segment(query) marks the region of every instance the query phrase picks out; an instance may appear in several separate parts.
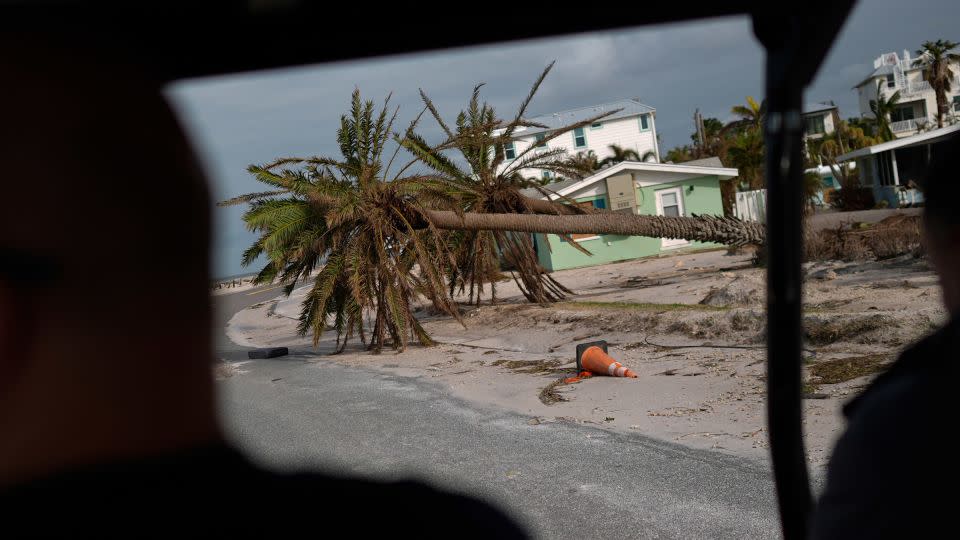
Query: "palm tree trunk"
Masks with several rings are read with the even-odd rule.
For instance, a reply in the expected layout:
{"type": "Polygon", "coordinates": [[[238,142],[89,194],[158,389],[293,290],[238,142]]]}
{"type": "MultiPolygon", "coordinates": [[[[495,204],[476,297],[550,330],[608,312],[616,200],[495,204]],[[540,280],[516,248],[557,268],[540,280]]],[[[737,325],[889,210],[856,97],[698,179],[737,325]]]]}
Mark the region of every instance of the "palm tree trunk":
{"type": "Polygon", "coordinates": [[[537,214],[560,215],[581,215],[587,213],[578,207],[566,204],[529,197],[524,197],[523,201],[532,212],[537,214]]]}
{"type": "Polygon", "coordinates": [[[948,110],[948,105],[945,90],[941,89],[937,92],[936,98],[937,100],[937,120],[938,128],[942,128],[944,118],[948,110]]]}
{"type": "Polygon", "coordinates": [[[737,246],[749,244],[764,245],[766,229],[762,223],[747,222],[731,217],[702,216],[684,217],[672,217],[625,214],[609,212],[584,215],[489,214],[471,213],[458,214],[452,211],[427,211],[427,217],[438,229],[457,230],[485,230],[561,234],[606,234],[678,239],[715,243],[737,246]]]}

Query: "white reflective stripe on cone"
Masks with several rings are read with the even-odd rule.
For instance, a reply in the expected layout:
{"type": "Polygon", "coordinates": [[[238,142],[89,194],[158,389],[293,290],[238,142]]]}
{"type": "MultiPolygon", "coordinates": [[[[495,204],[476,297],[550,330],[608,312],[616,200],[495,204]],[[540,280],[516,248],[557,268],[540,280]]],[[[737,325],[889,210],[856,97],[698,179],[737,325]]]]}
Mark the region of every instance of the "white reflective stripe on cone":
{"type": "Polygon", "coordinates": [[[620,377],[624,377],[625,376],[625,372],[627,368],[621,366],[616,369],[616,376],[620,377]]]}
{"type": "Polygon", "coordinates": [[[618,362],[612,362],[612,363],[608,365],[608,375],[613,376],[618,368],[622,367],[622,365],[618,362]]]}

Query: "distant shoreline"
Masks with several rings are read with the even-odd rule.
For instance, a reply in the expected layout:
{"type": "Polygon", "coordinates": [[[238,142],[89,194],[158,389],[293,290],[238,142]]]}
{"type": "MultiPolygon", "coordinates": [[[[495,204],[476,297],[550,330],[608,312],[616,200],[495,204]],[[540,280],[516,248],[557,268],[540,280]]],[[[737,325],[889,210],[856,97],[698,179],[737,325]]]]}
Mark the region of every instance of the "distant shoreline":
{"type": "Polygon", "coordinates": [[[233,280],[237,280],[245,278],[252,278],[258,274],[255,272],[247,272],[238,274],[219,277],[214,277],[210,283],[214,284],[226,282],[233,280]]]}
{"type": "Polygon", "coordinates": [[[221,294],[229,292],[235,292],[253,287],[253,280],[257,274],[253,273],[246,273],[239,275],[223,278],[214,279],[210,285],[210,290],[215,294],[221,294]]]}

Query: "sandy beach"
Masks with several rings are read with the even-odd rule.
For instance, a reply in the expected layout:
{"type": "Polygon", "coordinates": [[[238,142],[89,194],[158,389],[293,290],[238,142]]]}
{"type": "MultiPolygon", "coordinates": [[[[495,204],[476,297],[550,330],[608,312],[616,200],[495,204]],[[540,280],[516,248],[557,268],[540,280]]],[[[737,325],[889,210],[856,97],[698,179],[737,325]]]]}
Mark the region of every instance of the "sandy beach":
{"type": "MultiPolygon", "coordinates": [[[[431,315],[424,308],[417,314],[439,346],[410,346],[406,351],[369,354],[357,340],[343,354],[331,355],[335,334],[327,333],[315,349],[310,338],[297,336],[295,329],[302,289],[241,311],[230,322],[227,333],[235,343],[250,346],[289,346],[313,363],[335,362],[435,381],[453,396],[526,414],[531,424],[553,422],[587,423],[613,430],[633,431],[694,447],[762,459],[767,456],[764,392],[765,270],[752,266],[749,254],[732,255],[720,250],[658,257],[553,273],[559,281],[577,293],[564,302],[548,306],[526,304],[513,282],[497,284],[498,304],[462,307],[465,328],[451,318],[431,315]],[[639,379],[594,377],[572,385],[561,382],[574,374],[575,344],[600,339],[608,341],[611,355],[638,373],[639,379]]],[[[945,321],[936,277],[923,258],[907,256],[885,261],[808,263],[805,291],[805,434],[811,465],[824,466],[844,424],[839,410],[904,348],[945,321]]]]}

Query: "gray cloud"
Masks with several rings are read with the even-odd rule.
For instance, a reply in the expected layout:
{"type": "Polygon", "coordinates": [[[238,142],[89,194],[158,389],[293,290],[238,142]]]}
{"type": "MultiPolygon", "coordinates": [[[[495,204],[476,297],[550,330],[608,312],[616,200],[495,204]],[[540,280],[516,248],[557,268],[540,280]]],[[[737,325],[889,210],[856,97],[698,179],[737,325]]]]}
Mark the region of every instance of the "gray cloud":
{"type": "MultiPolygon", "coordinates": [[[[747,94],[762,98],[763,54],[747,18],[737,17],[622,31],[548,39],[180,82],[167,91],[199,150],[212,179],[214,195],[220,199],[259,188],[245,172],[246,164],[269,161],[278,156],[336,154],[335,132],[354,88],[359,86],[365,98],[380,102],[392,90],[392,104],[402,107],[397,127],[406,125],[422,108],[418,93],[421,87],[432,97],[443,115],[451,119],[465,104],[475,83],[486,82],[482,95],[504,116],[511,116],[536,76],[552,59],[558,62],[530,107],[531,115],[636,96],[657,109],[658,127],[666,148],[689,142],[694,108],[699,108],[704,115],[729,120],[731,106],[745,101],[747,94]]],[[[856,94],[850,88],[870,72],[873,58],[886,51],[915,50],[924,39],[959,39],[954,24],[960,19],[960,3],[944,0],[903,1],[861,0],[806,95],[808,101],[835,100],[844,117],[857,115],[856,94]]],[[[253,238],[240,224],[241,209],[217,210],[216,270],[220,275],[239,272],[239,254],[253,238]]],[[[424,120],[421,132],[435,140],[441,132],[431,119],[424,120]]]]}

